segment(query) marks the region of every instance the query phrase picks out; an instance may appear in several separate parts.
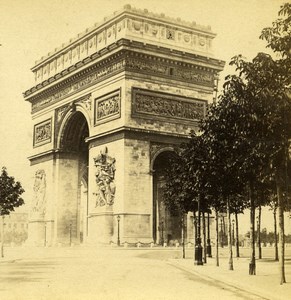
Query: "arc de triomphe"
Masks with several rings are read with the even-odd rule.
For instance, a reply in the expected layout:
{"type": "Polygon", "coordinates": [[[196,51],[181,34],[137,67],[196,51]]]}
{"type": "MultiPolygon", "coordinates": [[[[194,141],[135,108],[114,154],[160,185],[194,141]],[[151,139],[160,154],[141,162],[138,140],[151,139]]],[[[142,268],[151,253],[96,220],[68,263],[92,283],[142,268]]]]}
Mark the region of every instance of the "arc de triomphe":
{"type": "MultiPolygon", "coordinates": [[[[212,52],[212,41],[215,35],[209,27],[203,26],[132,8],[128,4],[120,11],[105,19],[102,23],[90,28],[36,63],[32,70],[35,75],[35,85],[24,93],[25,100],[31,103],[33,127],[33,148],[30,157],[31,173],[34,177],[33,196],[29,221],[29,242],[36,245],[53,245],[85,242],[90,243],[103,243],[116,242],[119,235],[121,243],[148,242],[160,243],[161,239],[170,242],[180,239],[179,221],[168,213],[162,203],[163,171],[174,148],[189,137],[189,131],[197,129],[197,121],[205,115],[207,103],[212,100],[215,79],[223,68],[224,62],[214,58],[212,52]]],[[[189,236],[192,227],[188,224],[189,236]]]]}

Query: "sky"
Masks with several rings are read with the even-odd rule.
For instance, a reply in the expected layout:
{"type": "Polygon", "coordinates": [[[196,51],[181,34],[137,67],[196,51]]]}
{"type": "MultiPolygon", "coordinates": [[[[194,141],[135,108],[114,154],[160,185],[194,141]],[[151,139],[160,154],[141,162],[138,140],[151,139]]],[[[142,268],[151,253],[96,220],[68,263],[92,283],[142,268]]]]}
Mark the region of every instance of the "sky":
{"type": "Polygon", "coordinates": [[[19,180],[27,191],[24,195],[24,199],[31,196],[30,192],[33,185],[33,178],[30,177],[28,157],[32,148],[32,127],[30,109],[30,104],[23,99],[22,93],[34,85],[34,76],[30,70],[39,59],[76,36],[115,11],[121,9],[126,3],[134,7],[160,13],[187,21],[193,21],[202,25],[210,25],[217,35],[214,41],[214,53],[216,58],[226,61],[225,71],[221,75],[221,80],[232,71],[227,65],[231,57],[240,53],[248,59],[253,58],[258,52],[267,51],[265,42],[258,39],[262,28],[269,26],[277,18],[280,5],[287,1],[275,0],[194,0],[145,0],[141,1],[131,0],[87,0],[83,1],[65,0],[0,0],[0,108],[0,167],[6,166],[9,174],[19,180]]]}

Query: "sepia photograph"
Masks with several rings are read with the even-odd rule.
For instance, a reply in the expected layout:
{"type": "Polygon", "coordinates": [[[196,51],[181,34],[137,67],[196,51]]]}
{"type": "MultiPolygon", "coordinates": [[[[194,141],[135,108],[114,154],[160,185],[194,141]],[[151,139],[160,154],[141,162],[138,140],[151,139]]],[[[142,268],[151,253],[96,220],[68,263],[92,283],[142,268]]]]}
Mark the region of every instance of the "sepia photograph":
{"type": "Polygon", "coordinates": [[[291,296],[291,5],[287,0],[147,0],[143,1],[131,0],[50,0],[0,0],[0,300],[132,300],[249,299],[288,300],[291,296]]]}

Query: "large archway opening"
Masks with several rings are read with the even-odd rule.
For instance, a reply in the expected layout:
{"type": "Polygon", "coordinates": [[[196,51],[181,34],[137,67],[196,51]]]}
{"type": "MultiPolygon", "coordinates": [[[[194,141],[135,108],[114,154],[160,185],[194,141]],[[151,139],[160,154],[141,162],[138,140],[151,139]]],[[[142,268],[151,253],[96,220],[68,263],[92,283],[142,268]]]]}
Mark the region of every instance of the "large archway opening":
{"type": "Polygon", "coordinates": [[[72,113],[66,120],[61,134],[60,145],[61,158],[60,167],[60,173],[62,196],[62,207],[58,207],[58,236],[62,236],[69,243],[83,243],[88,235],[88,198],[87,194],[88,186],[88,159],[89,155],[88,146],[85,140],[89,135],[89,129],[87,121],[84,115],[81,112],[77,111],[72,113]]]}
{"type": "Polygon", "coordinates": [[[153,239],[156,244],[162,245],[165,243],[170,246],[181,242],[181,215],[177,212],[175,213],[170,211],[165,205],[163,200],[163,196],[165,187],[165,176],[166,168],[169,164],[172,156],[176,155],[174,151],[164,151],[159,154],[155,159],[153,165],[153,239]]]}

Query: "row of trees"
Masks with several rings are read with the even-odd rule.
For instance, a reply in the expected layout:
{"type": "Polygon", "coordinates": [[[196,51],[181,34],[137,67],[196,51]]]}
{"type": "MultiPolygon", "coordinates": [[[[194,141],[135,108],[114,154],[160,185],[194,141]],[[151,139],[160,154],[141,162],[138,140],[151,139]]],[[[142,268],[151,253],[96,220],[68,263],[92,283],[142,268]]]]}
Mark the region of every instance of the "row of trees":
{"type": "MultiPolygon", "coordinates": [[[[284,256],[284,212],[287,208],[288,200],[288,185],[290,174],[288,163],[289,140],[291,136],[291,100],[290,96],[291,38],[291,4],[287,3],[280,8],[279,19],[273,22],[272,27],[263,28],[260,38],[266,41],[269,48],[273,50],[275,58],[265,53],[260,53],[251,61],[247,61],[240,55],[233,57],[230,64],[236,68],[236,74],[227,76],[218,102],[210,106],[205,119],[201,121],[198,133],[192,132],[191,137],[188,143],[181,145],[177,156],[173,157],[166,175],[165,203],[171,210],[178,210],[183,213],[198,211],[198,233],[197,244],[200,245],[200,211],[214,210],[217,217],[220,212],[226,212],[228,217],[228,230],[231,231],[231,213],[238,214],[249,208],[251,216],[250,221],[251,257],[249,265],[249,275],[256,275],[255,248],[255,209],[258,208],[260,217],[261,206],[270,205],[278,211],[279,227],[279,249],[280,283],[285,283],[284,256]]],[[[233,269],[231,241],[229,241],[229,269],[233,269]]],[[[227,235],[231,238],[231,232],[227,235]]]]}

